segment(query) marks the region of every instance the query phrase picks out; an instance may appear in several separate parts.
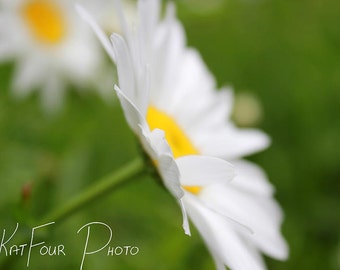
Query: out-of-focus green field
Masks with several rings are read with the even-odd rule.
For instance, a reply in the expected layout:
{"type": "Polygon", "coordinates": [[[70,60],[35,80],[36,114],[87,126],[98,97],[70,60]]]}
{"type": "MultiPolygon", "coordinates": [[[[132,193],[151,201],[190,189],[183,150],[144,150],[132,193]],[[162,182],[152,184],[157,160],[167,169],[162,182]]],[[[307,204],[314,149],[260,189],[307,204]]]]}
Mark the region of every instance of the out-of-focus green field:
{"type": "MultiPolygon", "coordinates": [[[[232,0],[224,1],[184,0],[177,1],[178,13],[186,28],[190,45],[198,48],[210,69],[215,75],[219,85],[232,85],[236,93],[247,91],[256,95],[263,108],[264,116],[258,126],[271,136],[273,143],[268,150],[250,157],[264,168],[277,191],[276,197],[284,209],[285,217],[283,232],[290,246],[290,258],[286,263],[267,259],[268,268],[272,270],[294,269],[301,270],[340,270],[340,56],[340,2],[336,0],[232,0]]],[[[80,95],[70,90],[64,110],[57,115],[47,116],[41,108],[38,96],[34,95],[27,99],[19,101],[13,98],[9,89],[13,72],[13,63],[0,65],[0,233],[5,228],[8,234],[14,230],[16,222],[20,223],[18,235],[30,236],[31,230],[23,224],[32,222],[70,199],[104,175],[119,168],[139,154],[136,142],[124,119],[118,104],[109,106],[93,94],[80,95]],[[29,190],[30,196],[23,196],[23,191],[29,190]]],[[[212,260],[193,226],[193,234],[191,238],[184,235],[181,226],[181,215],[175,200],[150,177],[146,176],[131,183],[85,208],[64,221],[53,225],[51,235],[42,239],[49,245],[64,244],[66,256],[41,256],[37,248],[32,254],[29,269],[79,269],[86,236],[85,232],[77,234],[77,230],[83,225],[92,221],[99,221],[110,225],[114,232],[110,246],[137,246],[140,250],[136,256],[107,256],[107,249],[87,257],[83,269],[202,269],[213,269],[212,260]]],[[[0,269],[26,269],[27,252],[23,255],[8,261],[0,269]]],[[[90,240],[93,250],[107,241],[105,231],[98,230],[90,240]]],[[[3,249],[0,255],[0,262],[4,262],[6,258],[3,249]]]]}

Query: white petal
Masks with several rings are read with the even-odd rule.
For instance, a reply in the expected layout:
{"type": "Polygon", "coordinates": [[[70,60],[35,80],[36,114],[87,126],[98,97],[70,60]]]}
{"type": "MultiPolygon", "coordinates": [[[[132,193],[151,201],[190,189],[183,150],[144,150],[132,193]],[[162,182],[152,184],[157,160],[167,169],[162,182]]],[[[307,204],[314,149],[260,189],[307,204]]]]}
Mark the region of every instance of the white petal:
{"type": "Polygon", "coordinates": [[[210,91],[209,91],[204,95],[200,94],[200,99],[202,99],[202,103],[201,106],[195,106],[196,113],[191,116],[193,117],[188,124],[194,132],[201,132],[208,129],[213,130],[222,126],[226,125],[226,122],[231,112],[233,99],[232,97],[233,93],[231,88],[225,88],[217,92],[214,88],[210,91]]]}
{"type": "Polygon", "coordinates": [[[122,4],[120,0],[114,0],[114,3],[116,11],[122,30],[124,36],[130,45],[132,38],[129,27],[128,26],[126,18],[123,11],[122,4]]]}
{"type": "Polygon", "coordinates": [[[272,196],[274,191],[273,186],[269,182],[265,173],[259,166],[255,164],[245,160],[238,160],[233,162],[234,167],[235,165],[236,176],[233,182],[233,186],[237,187],[247,192],[255,193],[256,194],[266,196],[272,196]]]}
{"type": "Polygon", "coordinates": [[[114,51],[116,56],[118,76],[119,80],[119,85],[120,89],[124,92],[127,97],[138,106],[136,99],[135,88],[136,86],[134,70],[132,63],[131,54],[130,56],[129,50],[125,41],[121,36],[116,34],[112,34],[111,39],[113,46],[114,51]]]}
{"type": "Polygon", "coordinates": [[[137,6],[138,4],[138,14],[139,22],[138,29],[137,33],[139,34],[139,40],[142,44],[143,45],[143,49],[149,50],[150,42],[152,41],[155,30],[156,27],[159,20],[160,8],[160,1],[158,0],[150,0],[146,1],[138,1],[137,6]]]}
{"type": "MultiPolygon", "coordinates": [[[[139,136],[142,145],[144,150],[149,156],[152,161],[157,161],[158,159],[159,153],[157,147],[159,147],[157,144],[157,140],[155,139],[151,139],[152,134],[147,126],[144,127],[140,125],[139,127],[141,131],[141,136],[139,136]],[[153,141],[156,141],[156,143],[153,143],[153,141]]],[[[155,134],[152,136],[157,136],[157,134],[155,134]]]]}
{"type": "Polygon", "coordinates": [[[17,96],[24,96],[36,88],[40,86],[42,82],[47,78],[43,77],[46,76],[46,71],[45,64],[41,58],[32,56],[33,57],[28,57],[21,60],[18,65],[17,69],[15,71],[13,86],[14,92],[17,96]]]}
{"type": "Polygon", "coordinates": [[[122,106],[124,113],[126,119],[130,127],[136,134],[140,134],[141,131],[139,127],[140,126],[144,127],[148,125],[138,109],[128,97],[122,92],[118,86],[115,86],[115,90],[122,106]]]}
{"type": "MultiPolygon", "coordinates": [[[[195,98],[195,102],[190,106],[195,108],[195,112],[200,111],[200,108],[205,108],[216,100],[214,94],[217,94],[211,91],[215,88],[215,81],[208,70],[207,70],[201,57],[197,51],[193,49],[185,49],[185,44],[184,41],[178,44],[171,42],[178,46],[172,49],[171,57],[168,64],[169,68],[167,74],[172,74],[172,76],[166,75],[169,77],[162,87],[164,91],[171,91],[173,102],[169,105],[173,105],[169,109],[174,113],[179,109],[183,109],[187,108],[187,101],[195,98]]],[[[169,107],[167,103],[163,107],[169,107]]],[[[180,28],[176,31],[180,32],[180,28]]]]}
{"type": "Polygon", "coordinates": [[[11,59],[15,56],[16,52],[15,44],[12,44],[14,43],[7,40],[4,39],[6,38],[0,38],[0,59],[2,62],[7,61],[11,59]]]}
{"type": "Polygon", "coordinates": [[[227,266],[234,270],[264,270],[265,268],[262,260],[257,250],[252,245],[245,242],[239,236],[236,230],[224,219],[215,213],[206,208],[193,196],[185,196],[184,198],[185,206],[190,217],[201,234],[216,261],[218,257],[217,263],[223,261],[227,266]]]}
{"type": "Polygon", "coordinates": [[[144,127],[140,126],[143,136],[141,136],[142,144],[145,150],[149,155],[153,161],[157,161],[160,155],[165,154],[171,156],[172,156],[172,151],[165,138],[165,134],[163,130],[157,129],[155,129],[150,132],[148,125],[144,127]]]}
{"type": "Polygon", "coordinates": [[[196,139],[196,143],[203,154],[209,155],[216,156],[230,160],[235,159],[255,153],[264,149],[270,144],[270,140],[268,136],[264,133],[258,130],[254,129],[238,129],[230,125],[225,127],[221,127],[221,130],[208,130],[204,133],[198,134],[196,139]]]}
{"type": "Polygon", "coordinates": [[[79,15],[87,22],[94,32],[106,51],[113,61],[116,62],[116,59],[114,51],[108,38],[104,32],[100,27],[92,15],[90,15],[86,9],[82,6],[80,4],[76,3],[76,9],[79,15]]]}
{"type": "Polygon", "coordinates": [[[145,114],[147,106],[149,102],[149,80],[147,70],[147,65],[137,65],[137,59],[133,58],[133,55],[131,54],[131,50],[129,50],[128,45],[122,37],[116,34],[112,34],[111,38],[117,59],[117,68],[120,88],[130,100],[134,103],[141,113],[145,114]]]}
{"type": "Polygon", "coordinates": [[[171,155],[165,154],[161,154],[158,159],[158,163],[159,173],[161,174],[164,184],[167,188],[172,194],[172,195],[178,199],[182,198],[184,195],[184,191],[183,191],[179,180],[180,178],[180,173],[176,163],[171,155]]]}
{"type": "Polygon", "coordinates": [[[65,87],[62,78],[56,75],[51,75],[47,80],[41,93],[42,103],[48,113],[55,113],[61,109],[63,102],[65,87]]]}
{"type": "Polygon", "coordinates": [[[232,180],[234,176],[234,169],[232,165],[224,160],[213,157],[203,156],[186,156],[175,159],[181,172],[181,184],[191,186],[200,186],[212,184],[217,182],[220,183],[225,183],[232,180]]]}
{"type": "Polygon", "coordinates": [[[213,253],[212,252],[212,256],[215,264],[216,270],[224,270],[226,269],[225,265],[221,259],[213,253]]]}
{"type": "Polygon", "coordinates": [[[172,155],[172,151],[170,147],[165,138],[165,132],[162,130],[158,129],[154,129],[150,134],[150,139],[152,146],[156,151],[159,154],[165,154],[172,155]]]}
{"type": "Polygon", "coordinates": [[[164,131],[156,129],[151,132],[147,130],[142,128],[143,134],[142,138],[142,143],[144,148],[154,161],[157,161],[158,166],[158,170],[165,186],[169,191],[178,201],[182,212],[183,218],[183,228],[186,234],[190,236],[190,229],[187,215],[186,210],[183,203],[181,199],[184,195],[179,179],[180,175],[178,168],[172,156],[171,150],[165,139],[164,131]]]}
{"type": "Polygon", "coordinates": [[[282,213],[280,208],[273,199],[261,196],[256,196],[246,192],[241,191],[233,187],[233,182],[227,185],[209,186],[202,190],[200,194],[200,198],[208,207],[249,227],[253,232],[253,234],[245,233],[241,233],[251,242],[257,245],[262,251],[271,256],[280,259],[285,259],[287,255],[287,246],[283,238],[280,233],[280,227],[282,220],[282,213]]]}
{"type": "Polygon", "coordinates": [[[228,118],[229,118],[232,112],[233,108],[234,100],[234,96],[233,89],[230,87],[224,87],[219,90],[220,94],[221,92],[221,97],[218,98],[220,99],[222,104],[224,104],[225,110],[226,110],[226,114],[225,117],[228,118]]]}
{"type": "Polygon", "coordinates": [[[165,138],[165,134],[162,130],[156,129],[151,132],[146,128],[141,127],[143,135],[140,136],[144,148],[151,157],[153,161],[157,164],[158,171],[162,178],[163,182],[166,187],[175,198],[180,199],[184,196],[184,192],[181,186],[180,181],[180,173],[177,165],[174,159],[170,148],[165,138]]]}
{"type": "Polygon", "coordinates": [[[174,96],[176,88],[176,81],[178,81],[178,77],[180,70],[184,46],[185,44],[185,39],[182,27],[177,21],[171,21],[167,20],[158,27],[157,31],[154,35],[152,51],[151,65],[152,93],[152,101],[154,105],[162,108],[166,108],[166,106],[161,106],[170,104],[174,96]]]}
{"type": "Polygon", "coordinates": [[[184,230],[185,234],[191,236],[190,227],[188,218],[186,210],[182,199],[180,199],[179,202],[181,209],[183,217],[183,224],[182,226],[184,230]]]}

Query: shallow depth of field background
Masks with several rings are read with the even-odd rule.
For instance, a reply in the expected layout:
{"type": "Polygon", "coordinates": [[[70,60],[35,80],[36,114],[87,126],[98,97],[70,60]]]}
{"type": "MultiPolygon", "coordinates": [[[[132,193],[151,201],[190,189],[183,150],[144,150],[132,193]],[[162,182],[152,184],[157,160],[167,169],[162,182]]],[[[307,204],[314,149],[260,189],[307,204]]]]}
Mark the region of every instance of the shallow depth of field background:
{"type": "MultiPolygon", "coordinates": [[[[285,217],[283,232],[290,246],[290,258],[286,263],[267,259],[268,268],[272,270],[296,269],[317,270],[340,270],[340,144],[340,2],[336,0],[210,0],[177,0],[178,13],[186,28],[189,44],[199,50],[211,71],[215,74],[219,85],[232,85],[236,93],[253,93],[262,105],[263,119],[256,125],[271,136],[273,143],[269,149],[249,158],[262,166],[277,189],[276,197],[284,209],[285,217]]],[[[19,102],[11,97],[9,87],[13,70],[13,63],[0,64],[0,231],[7,228],[8,234],[14,230],[16,222],[20,223],[20,234],[29,235],[30,231],[24,224],[41,216],[74,196],[105,174],[118,169],[138,154],[138,148],[132,133],[127,126],[118,104],[110,107],[94,94],[79,95],[70,90],[63,111],[53,117],[45,115],[36,95],[19,102]],[[29,191],[29,196],[23,196],[23,191],[29,191]]],[[[77,230],[87,222],[100,221],[112,226],[114,238],[109,246],[139,246],[140,252],[135,256],[106,256],[107,249],[99,253],[86,258],[84,269],[187,269],[206,270],[214,267],[210,256],[193,226],[193,235],[190,239],[182,232],[180,212],[173,198],[150,177],[146,176],[101,199],[64,221],[54,225],[50,236],[43,239],[51,245],[65,244],[65,257],[43,257],[33,252],[29,269],[79,269],[86,234],[77,234],[77,230]]],[[[0,269],[25,269],[26,256],[19,256],[3,265],[0,269]]],[[[90,240],[94,248],[107,241],[105,231],[98,230],[90,240]]],[[[0,263],[4,258],[4,253],[0,253],[0,263]]]]}

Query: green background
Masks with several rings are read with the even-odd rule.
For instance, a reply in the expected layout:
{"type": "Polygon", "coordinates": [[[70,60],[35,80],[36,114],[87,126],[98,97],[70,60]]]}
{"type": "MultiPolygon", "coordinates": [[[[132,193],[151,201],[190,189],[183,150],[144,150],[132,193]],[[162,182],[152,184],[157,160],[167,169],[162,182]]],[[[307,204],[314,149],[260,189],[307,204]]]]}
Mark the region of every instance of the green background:
{"type": "MultiPolygon", "coordinates": [[[[281,262],[267,258],[268,268],[277,270],[290,269],[318,269],[333,270],[340,269],[340,191],[340,15],[340,2],[336,0],[233,0],[223,1],[185,0],[177,1],[178,13],[187,31],[189,45],[198,48],[207,64],[216,77],[219,85],[232,85],[236,93],[247,91],[254,94],[261,103],[264,115],[258,126],[271,136],[273,143],[269,149],[250,158],[262,166],[276,188],[276,197],[284,209],[285,217],[282,231],[290,246],[289,261],[281,262]]],[[[64,109],[54,116],[46,115],[42,109],[37,94],[21,101],[15,100],[9,91],[14,68],[12,62],[0,65],[0,231],[6,228],[8,233],[14,230],[16,222],[20,223],[18,236],[30,236],[31,230],[24,224],[39,218],[54,208],[64,203],[104,175],[121,167],[139,154],[136,142],[124,119],[119,104],[109,106],[94,94],[88,93],[80,95],[70,89],[64,109]]],[[[194,228],[191,239],[184,235],[181,226],[181,214],[173,198],[148,175],[91,204],[66,220],[51,226],[51,235],[43,239],[50,245],[64,244],[66,256],[44,257],[33,253],[29,269],[79,269],[86,235],[76,233],[81,226],[92,221],[101,221],[112,227],[114,237],[110,246],[139,246],[140,252],[135,256],[106,256],[106,250],[86,258],[84,269],[214,269],[212,260],[194,228]]],[[[26,256],[18,256],[2,265],[0,269],[25,269],[26,256]]],[[[93,248],[102,244],[107,240],[106,230],[94,230],[90,240],[93,248]]],[[[0,253],[0,262],[4,262],[4,253],[0,253]]]]}

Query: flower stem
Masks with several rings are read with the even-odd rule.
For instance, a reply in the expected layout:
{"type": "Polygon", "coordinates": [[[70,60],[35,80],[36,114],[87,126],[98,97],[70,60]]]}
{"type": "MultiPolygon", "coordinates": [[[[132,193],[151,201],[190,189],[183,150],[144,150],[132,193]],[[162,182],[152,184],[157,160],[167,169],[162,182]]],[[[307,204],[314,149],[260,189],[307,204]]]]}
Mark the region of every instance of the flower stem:
{"type": "Polygon", "coordinates": [[[123,167],[119,170],[112,173],[106,176],[99,180],[90,187],[74,198],[67,203],[56,209],[46,216],[42,220],[40,224],[53,221],[55,222],[64,219],[85,206],[91,202],[102,197],[116,189],[126,183],[142,174],[145,170],[144,162],[141,158],[137,158],[123,167]]]}

